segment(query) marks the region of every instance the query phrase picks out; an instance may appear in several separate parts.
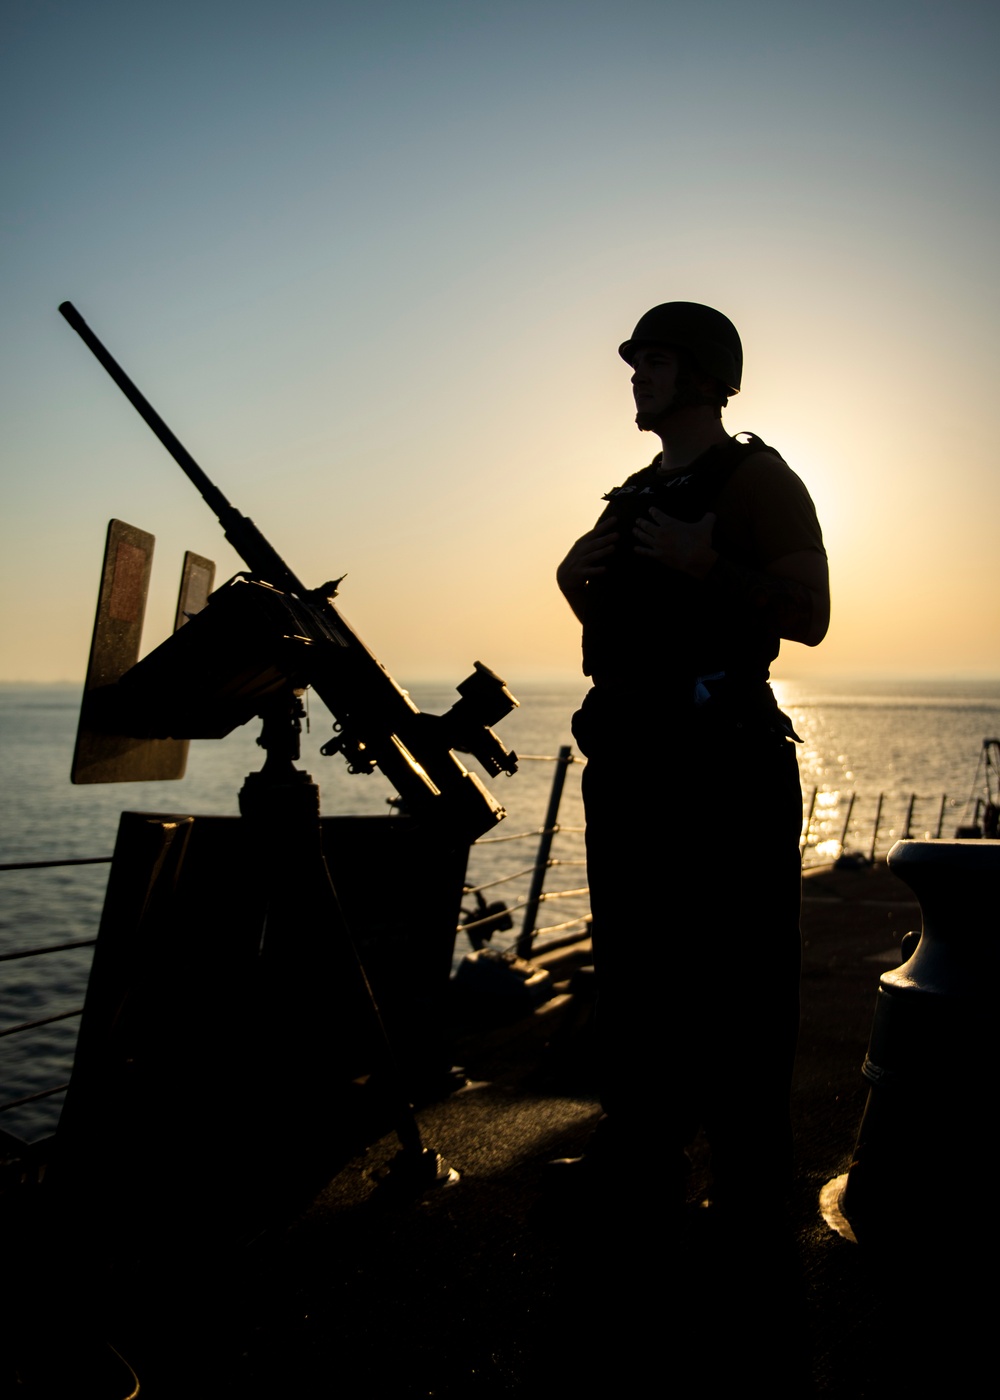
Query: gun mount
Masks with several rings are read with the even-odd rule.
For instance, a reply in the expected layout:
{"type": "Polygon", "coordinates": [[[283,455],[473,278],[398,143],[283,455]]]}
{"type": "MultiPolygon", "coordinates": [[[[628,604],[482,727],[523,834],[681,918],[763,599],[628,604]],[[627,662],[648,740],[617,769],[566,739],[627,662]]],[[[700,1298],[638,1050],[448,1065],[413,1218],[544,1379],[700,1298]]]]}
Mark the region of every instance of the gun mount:
{"type": "Polygon", "coordinates": [[[402,809],[471,841],[502,819],[504,810],[481,781],[457,758],[457,752],[472,754],[490,776],[516,771],[517,760],[490,728],[519,704],[501,678],[481,663],[457,688],[460,698],[444,716],[423,714],[349,625],[334,603],[340,579],[310,590],[295,575],[252,522],[238,512],[203,471],[68,301],[58,308],[201,493],[249,570],[220,587],[200,610],[185,618],[183,602],[177,608],[182,627],[139,663],[135,615],[141,624],[152,538],[132,531],[148,543],[142,582],[129,551],[137,546],[109,539],[104,572],[104,616],[120,618],[123,609],[113,601],[125,585],[143,596],[129,602],[130,631],[126,650],[108,662],[109,645],[100,646],[101,602],[81,723],[97,739],[97,749],[128,747],[129,764],[74,761],[74,782],[94,782],[181,776],[181,771],[150,770],[137,755],[136,740],[162,755],[165,741],[224,736],[253,717],[276,692],[313,687],[334,716],[334,737],[320,748],[324,756],[342,752],[352,773],[370,773],[378,767],[397,788],[402,809]]]}

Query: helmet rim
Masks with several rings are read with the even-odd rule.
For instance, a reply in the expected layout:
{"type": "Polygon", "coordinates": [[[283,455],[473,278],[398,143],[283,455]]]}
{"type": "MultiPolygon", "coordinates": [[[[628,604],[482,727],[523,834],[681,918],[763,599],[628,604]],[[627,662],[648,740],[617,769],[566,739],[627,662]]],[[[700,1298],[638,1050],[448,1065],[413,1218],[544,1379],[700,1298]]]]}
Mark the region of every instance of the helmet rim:
{"type": "Polygon", "coordinates": [[[689,352],[699,370],[722,383],[730,395],[740,392],[743,356],[741,340],[733,323],[720,312],[703,304],[688,302],[667,302],[652,308],[639,318],[631,337],[619,345],[619,355],[631,365],[635,352],[644,345],[668,345],[689,352]]]}

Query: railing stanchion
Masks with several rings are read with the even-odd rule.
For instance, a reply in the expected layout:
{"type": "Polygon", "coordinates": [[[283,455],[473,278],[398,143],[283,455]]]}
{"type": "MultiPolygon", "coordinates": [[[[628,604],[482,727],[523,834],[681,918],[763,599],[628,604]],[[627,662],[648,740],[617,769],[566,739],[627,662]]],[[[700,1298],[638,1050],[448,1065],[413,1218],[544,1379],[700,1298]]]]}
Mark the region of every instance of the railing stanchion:
{"type": "Polygon", "coordinates": [[[842,853],[846,848],[846,843],[848,831],[856,795],[852,790],[849,800],[840,839],[840,845],[842,853]]]}
{"type": "Polygon", "coordinates": [[[870,863],[874,865],[877,840],[883,803],[884,794],[880,793],[878,799],[873,829],[872,840],[869,859],[870,863]]]}
{"type": "Polygon", "coordinates": [[[519,957],[530,957],[534,931],[538,908],[541,898],[567,770],[572,760],[571,746],[565,745],[559,749],[553,781],[527,902],[522,930],[515,947],[519,957]]]}

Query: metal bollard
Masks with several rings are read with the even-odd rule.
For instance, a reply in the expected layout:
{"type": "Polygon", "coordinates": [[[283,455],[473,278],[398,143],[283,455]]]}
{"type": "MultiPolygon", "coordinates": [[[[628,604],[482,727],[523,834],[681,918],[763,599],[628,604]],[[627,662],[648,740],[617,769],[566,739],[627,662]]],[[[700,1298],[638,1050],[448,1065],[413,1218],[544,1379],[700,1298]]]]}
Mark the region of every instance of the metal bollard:
{"type": "Polygon", "coordinates": [[[996,1156],[994,1118],[997,1062],[996,1037],[991,1010],[997,970],[1000,897],[1000,840],[897,841],[888,855],[889,867],[918,895],[924,927],[913,952],[900,967],[881,975],[864,1074],[870,1087],[851,1165],[838,1201],[840,1209],[861,1245],[953,1249],[981,1240],[985,1212],[990,1212],[996,1156]]]}

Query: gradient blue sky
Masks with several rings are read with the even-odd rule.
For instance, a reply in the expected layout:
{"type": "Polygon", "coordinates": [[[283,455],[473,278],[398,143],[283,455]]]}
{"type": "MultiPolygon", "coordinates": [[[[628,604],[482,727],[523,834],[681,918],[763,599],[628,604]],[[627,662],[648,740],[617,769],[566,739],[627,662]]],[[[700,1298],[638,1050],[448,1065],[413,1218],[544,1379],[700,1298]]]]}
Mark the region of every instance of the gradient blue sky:
{"type": "Polygon", "coordinates": [[[462,678],[479,657],[516,681],[576,671],[578,631],[552,580],[557,560],[598,514],[601,494],[650,457],[658,444],[633,428],[628,374],[615,349],[647,306],[675,297],[716,304],[740,326],[747,357],[744,391],[726,410],[729,430],[751,429],[779,448],[806,481],[820,510],[832,563],[835,624],[819,651],[787,646],[778,674],[1000,675],[1000,596],[995,558],[1000,492],[991,414],[998,367],[998,7],[993,2],[593,3],[259,3],[36,0],[3,6],[3,190],[3,679],[77,678],[84,672],[106,520],[115,514],[158,535],[147,642],[167,633],[184,548],[218,559],[221,579],[240,568],[209,511],[55,309],[70,298],[224,492],[259,524],[307,582],[343,574],[342,611],[399,679],[462,678]]]}

